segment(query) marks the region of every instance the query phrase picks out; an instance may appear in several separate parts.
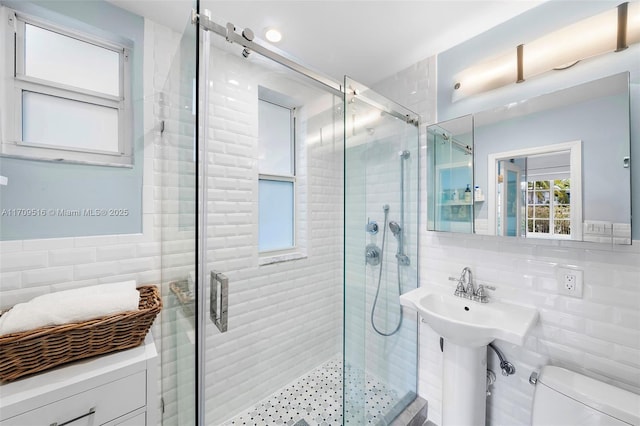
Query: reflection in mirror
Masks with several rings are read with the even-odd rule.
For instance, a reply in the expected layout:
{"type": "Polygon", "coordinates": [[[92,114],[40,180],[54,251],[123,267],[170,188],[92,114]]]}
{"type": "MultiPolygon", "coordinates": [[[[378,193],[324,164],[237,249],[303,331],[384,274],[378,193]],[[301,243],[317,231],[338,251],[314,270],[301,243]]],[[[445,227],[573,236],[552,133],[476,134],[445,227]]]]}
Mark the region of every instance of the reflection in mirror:
{"type": "Polygon", "coordinates": [[[497,219],[489,221],[489,233],[502,236],[527,236],[531,237],[582,240],[582,226],[571,226],[582,222],[582,199],[581,144],[580,140],[567,143],[489,154],[487,168],[489,176],[496,176],[496,184],[488,187],[489,217],[497,219]]]}
{"type": "Polygon", "coordinates": [[[487,199],[485,203],[475,203],[475,233],[494,235],[578,240],[623,244],[631,244],[630,140],[629,103],[629,73],[621,73],[546,95],[475,114],[473,120],[474,182],[479,191],[486,191],[487,199]]]}
{"type": "Polygon", "coordinates": [[[473,118],[469,115],[427,127],[427,134],[427,155],[429,179],[435,185],[428,185],[428,230],[469,233],[473,233],[473,215],[474,211],[473,190],[473,118]]]}

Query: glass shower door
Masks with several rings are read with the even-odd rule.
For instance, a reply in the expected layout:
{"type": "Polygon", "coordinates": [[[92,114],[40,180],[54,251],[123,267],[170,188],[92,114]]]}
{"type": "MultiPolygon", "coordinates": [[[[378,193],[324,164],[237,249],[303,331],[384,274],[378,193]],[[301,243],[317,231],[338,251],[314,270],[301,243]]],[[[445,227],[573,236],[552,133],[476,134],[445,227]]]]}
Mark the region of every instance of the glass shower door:
{"type": "MultiPolygon", "coordinates": [[[[314,84],[307,78],[255,52],[244,58],[242,46],[228,43],[225,38],[211,32],[202,35],[204,51],[201,56],[201,204],[201,276],[206,315],[203,321],[203,396],[204,424],[217,426],[233,424],[289,424],[304,420],[311,424],[341,424],[341,376],[343,192],[343,152],[342,97],[314,84]],[[215,323],[208,316],[212,306],[216,308],[215,323]],[[222,325],[226,290],[226,328],[222,325]]],[[[211,20],[219,22],[214,11],[211,20]]]]}
{"type": "Polygon", "coordinates": [[[196,199],[196,113],[195,84],[197,77],[196,61],[197,49],[197,28],[191,21],[191,9],[197,9],[197,1],[184,3],[184,29],[177,39],[161,40],[167,44],[153,46],[162,51],[161,57],[170,46],[177,46],[166,69],[161,61],[156,62],[154,81],[160,76],[166,75],[161,86],[155,89],[152,108],[159,121],[155,126],[154,158],[144,159],[154,162],[154,177],[159,180],[159,190],[155,192],[156,204],[160,210],[160,224],[154,223],[149,226],[158,226],[161,237],[160,255],[161,261],[161,290],[164,306],[161,316],[161,338],[158,345],[161,365],[162,425],[188,426],[196,424],[196,314],[195,303],[197,220],[196,199]]]}
{"type": "Polygon", "coordinates": [[[417,397],[417,317],[415,313],[403,311],[399,303],[399,295],[418,287],[418,180],[419,139],[417,116],[347,77],[345,81],[345,253],[344,382],[344,424],[388,424],[417,397]]]}

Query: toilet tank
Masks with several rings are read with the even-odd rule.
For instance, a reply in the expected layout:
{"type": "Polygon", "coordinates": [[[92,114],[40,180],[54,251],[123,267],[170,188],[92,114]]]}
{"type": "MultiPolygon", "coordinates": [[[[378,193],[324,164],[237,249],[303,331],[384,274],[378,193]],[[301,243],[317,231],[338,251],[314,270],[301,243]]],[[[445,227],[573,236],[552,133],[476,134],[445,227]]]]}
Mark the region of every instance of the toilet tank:
{"type": "Polygon", "coordinates": [[[624,390],[608,384],[562,368],[553,366],[544,366],[539,374],[535,389],[532,414],[532,426],[605,426],[615,426],[640,425],[640,395],[624,390]]]}

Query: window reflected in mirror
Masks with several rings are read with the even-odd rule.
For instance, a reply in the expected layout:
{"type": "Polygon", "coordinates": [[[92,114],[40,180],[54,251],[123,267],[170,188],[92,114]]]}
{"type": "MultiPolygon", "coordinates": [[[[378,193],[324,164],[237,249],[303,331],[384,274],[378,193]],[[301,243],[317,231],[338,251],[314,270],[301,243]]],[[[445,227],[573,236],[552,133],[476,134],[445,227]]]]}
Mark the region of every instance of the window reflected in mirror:
{"type": "Polygon", "coordinates": [[[581,192],[579,183],[572,188],[571,182],[581,182],[581,141],[575,141],[567,143],[530,149],[512,151],[490,155],[489,159],[488,170],[495,170],[496,178],[495,190],[489,188],[489,203],[495,204],[495,220],[489,220],[489,231],[500,236],[516,236],[532,238],[581,239],[579,226],[571,226],[581,222],[582,213],[581,192]],[[577,194],[572,198],[572,190],[577,194]]]}

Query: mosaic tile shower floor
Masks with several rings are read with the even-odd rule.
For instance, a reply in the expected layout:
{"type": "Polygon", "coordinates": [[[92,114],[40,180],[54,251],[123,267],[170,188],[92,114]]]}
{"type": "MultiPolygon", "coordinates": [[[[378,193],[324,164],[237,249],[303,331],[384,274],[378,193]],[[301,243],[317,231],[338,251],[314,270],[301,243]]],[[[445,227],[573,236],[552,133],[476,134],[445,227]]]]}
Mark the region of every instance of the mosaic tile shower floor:
{"type": "MultiPolygon", "coordinates": [[[[334,359],[323,364],[244,412],[224,423],[223,426],[235,426],[239,425],[258,426],[289,425],[294,426],[327,426],[342,425],[342,360],[334,359]]],[[[391,409],[400,399],[397,391],[388,388],[375,378],[358,369],[347,368],[347,389],[359,389],[362,382],[366,380],[366,390],[355,391],[346,396],[349,401],[361,401],[366,397],[365,424],[378,425],[383,415],[391,409]]],[[[347,413],[344,425],[356,425],[361,424],[362,413],[347,413]]]]}

